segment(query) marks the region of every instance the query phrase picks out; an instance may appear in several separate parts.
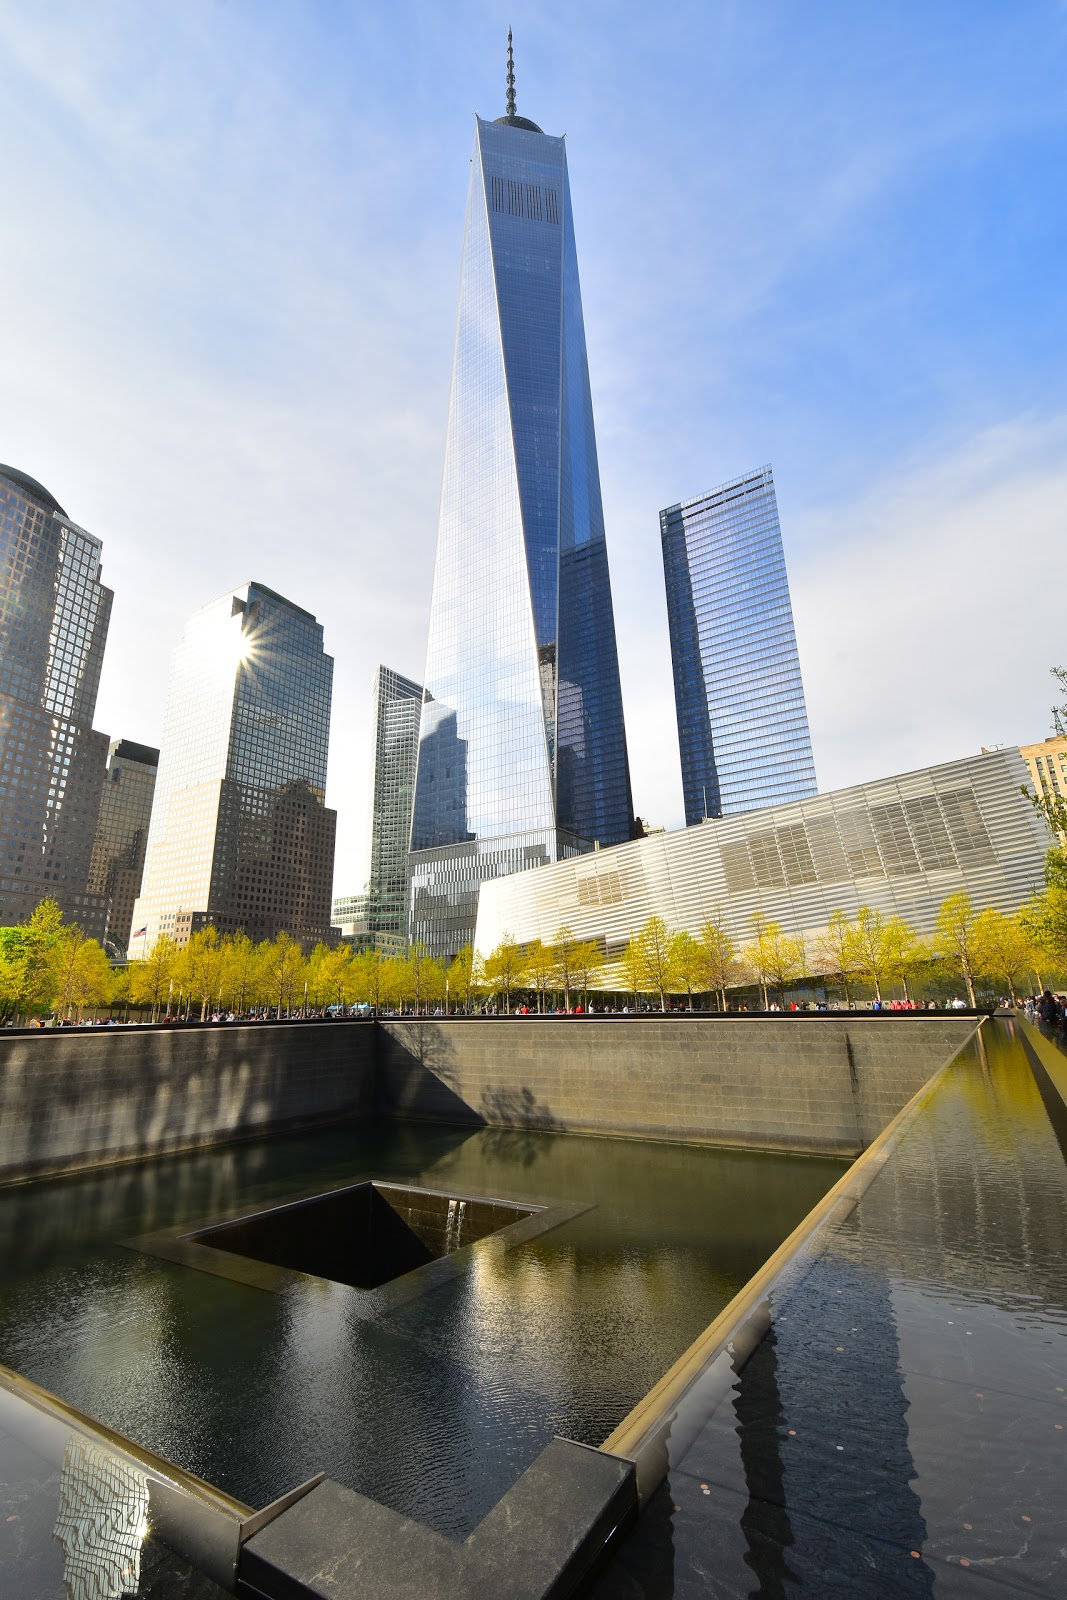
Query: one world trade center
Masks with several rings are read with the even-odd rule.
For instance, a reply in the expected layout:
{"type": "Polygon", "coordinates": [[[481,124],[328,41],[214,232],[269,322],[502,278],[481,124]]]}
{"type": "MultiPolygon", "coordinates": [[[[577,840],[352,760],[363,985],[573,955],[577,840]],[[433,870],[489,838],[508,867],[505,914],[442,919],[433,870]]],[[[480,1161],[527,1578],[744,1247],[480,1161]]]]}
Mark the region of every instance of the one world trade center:
{"type": "Polygon", "coordinates": [[[633,817],[606,544],[565,145],[516,113],[510,34],[507,114],[495,121],[477,120],[468,203],[412,825],[410,935],[437,957],[447,959],[473,938],[481,882],[632,837],[633,817]]]}

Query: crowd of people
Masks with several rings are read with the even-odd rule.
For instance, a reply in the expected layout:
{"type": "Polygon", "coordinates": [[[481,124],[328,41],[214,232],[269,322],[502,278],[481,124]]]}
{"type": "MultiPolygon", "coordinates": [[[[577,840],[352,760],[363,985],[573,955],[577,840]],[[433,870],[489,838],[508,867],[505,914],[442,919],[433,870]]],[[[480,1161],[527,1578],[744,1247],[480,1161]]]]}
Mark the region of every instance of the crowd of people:
{"type": "Polygon", "coordinates": [[[1057,1030],[1067,1027],[1067,996],[1046,989],[1039,995],[1031,995],[1022,1002],[1021,1009],[1029,1021],[1041,1024],[1048,1029],[1057,1030]]]}

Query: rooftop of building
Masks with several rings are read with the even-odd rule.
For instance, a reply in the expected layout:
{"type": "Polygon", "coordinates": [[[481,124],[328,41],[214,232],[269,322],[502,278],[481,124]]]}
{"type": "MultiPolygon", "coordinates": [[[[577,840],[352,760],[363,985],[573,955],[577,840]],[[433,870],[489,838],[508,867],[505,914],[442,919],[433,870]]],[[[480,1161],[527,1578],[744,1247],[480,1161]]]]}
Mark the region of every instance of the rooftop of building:
{"type": "Polygon", "coordinates": [[[544,130],[531,120],[521,116],[509,114],[493,119],[495,124],[501,124],[543,135],[544,130]]]}
{"type": "Polygon", "coordinates": [[[159,749],[126,739],[118,739],[112,743],[110,756],[146,766],[157,767],[159,762],[159,749]]]}
{"type": "Polygon", "coordinates": [[[10,465],[0,464],[0,475],[44,504],[51,510],[65,517],[67,515],[64,509],[50,492],[33,477],[10,465]]]}

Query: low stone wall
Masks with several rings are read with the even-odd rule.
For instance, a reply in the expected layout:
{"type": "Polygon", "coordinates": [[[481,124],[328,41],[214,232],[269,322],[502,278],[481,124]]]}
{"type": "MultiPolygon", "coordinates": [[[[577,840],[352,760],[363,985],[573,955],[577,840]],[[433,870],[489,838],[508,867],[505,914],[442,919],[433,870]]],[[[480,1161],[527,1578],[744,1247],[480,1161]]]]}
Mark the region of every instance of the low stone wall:
{"type": "Polygon", "coordinates": [[[146,1028],[26,1032],[0,1039],[0,1180],[75,1170],[105,1162],[200,1147],[289,1125],[317,1122],[334,1116],[372,1112],[374,1104],[375,1023],[356,1022],[235,1027],[146,1028]]]}
{"type": "Polygon", "coordinates": [[[979,1025],[973,1016],[806,1014],[786,1017],[604,1018],[462,1019],[382,1022],[378,1056],[380,1106],[392,1115],[850,1156],[866,1147],[937,1069],[957,1054],[979,1025]]]}

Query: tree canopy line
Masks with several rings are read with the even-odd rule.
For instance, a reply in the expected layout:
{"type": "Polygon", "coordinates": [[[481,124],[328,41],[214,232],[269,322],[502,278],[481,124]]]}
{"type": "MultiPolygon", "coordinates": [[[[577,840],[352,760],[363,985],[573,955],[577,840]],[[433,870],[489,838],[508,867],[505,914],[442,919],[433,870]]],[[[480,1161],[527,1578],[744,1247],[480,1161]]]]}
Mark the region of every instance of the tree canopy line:
{"type": "Polygon", "coordinates": [[[752,915],[749,939],[737,943],[727,930],[724,915],[711,916],[696,935],[651,917],[610,961],[596,940],[580,940],[565,926],[552,941],[521,944],[506,936],[484,959],[467,945],[447,968],[416,945],[403,956],[320,944],[307,956],[287,933],[257,944],[242,933],[220,936],[212,926],[194,933],[183,948],[162,934],[144,959],[113,969],[99,943],[64,921],[55,902],[43,901],[24,925],[0,929],[0,1018],[19,1021],[44,1014],[75,1023],[117,1009],[151,1021],[260,1015],[283,1018],[365,1006],[375,1011],[464,1013],[525,1007],[537,1013],[588,1007],[590,994],[640,1006],[725,1009],[754,991],[764,1009],[806,989],[849,1004],[861,999],[909,1001],[947,983],[958,985],[973,1006],[984,992],[1015,998],[1067,973],[1067,851],[1049,852],[1044,889],[1014,915],[975,906],[964,892],[943,901],[932,932],[923,938],[900,917],[862,905],[853,917],[835,909],[821,935],[807,940],[760,913],[752,915]]]}
{"type": "MultiPolygon", "coordinates": [[[[284,1017],[361,1006],[384,1012],[509,1010],[521,1003],[538,1012],[589,1004],[589,994],[610,991],[617,1005],[620,977],[636,1004],[728,1007],[730,993],[756,991],[763,1008],[805,988],[835,995],[846,1005],[858,999],[911,998],[947,983],[959,984],[973,1006],[981,994],[1038,990],[1067,976],[1067,850],[1059,847],[1047,855],[1044,888],[1014,915],[975,907],[967,893],[954,893],[941,904],[933,931],[923,938],[901,918],[862,905],[852,917],[836,908],[822,933],[812,939],[790,933],[759,911],[750,918],[749,937],[739,943],[727,931],[725,913],[716,912],[695,935],[652,916],[611,959],[597,941],[578,939],[566,926],[551,941],[520,944],[507,936],[484,958],[467,945],[446,968],[415,944],[403,956],[320,944],[308,956],[287,932],[257,944],[242,933],[220,936],[212,926],[193,934],[183,948],[162,934],[144,959],[114,968],[100,944],[64,919],[55,901],[42,901],[24,924],[0,928],[0,1022],[50,1015],[71,1023],[116,1010],[150,1020],[257,1014],[284,1017]]],[[[1024,791],[1054,832],[1067,839],[1067,801],[1024,791]]],[[[1067,700],[1052,709],[1056,734],[1067,735],[1067,700]]],[[[1051,669],[1059,688],[1067,694],[1067,667],[1051,669]]]]}

